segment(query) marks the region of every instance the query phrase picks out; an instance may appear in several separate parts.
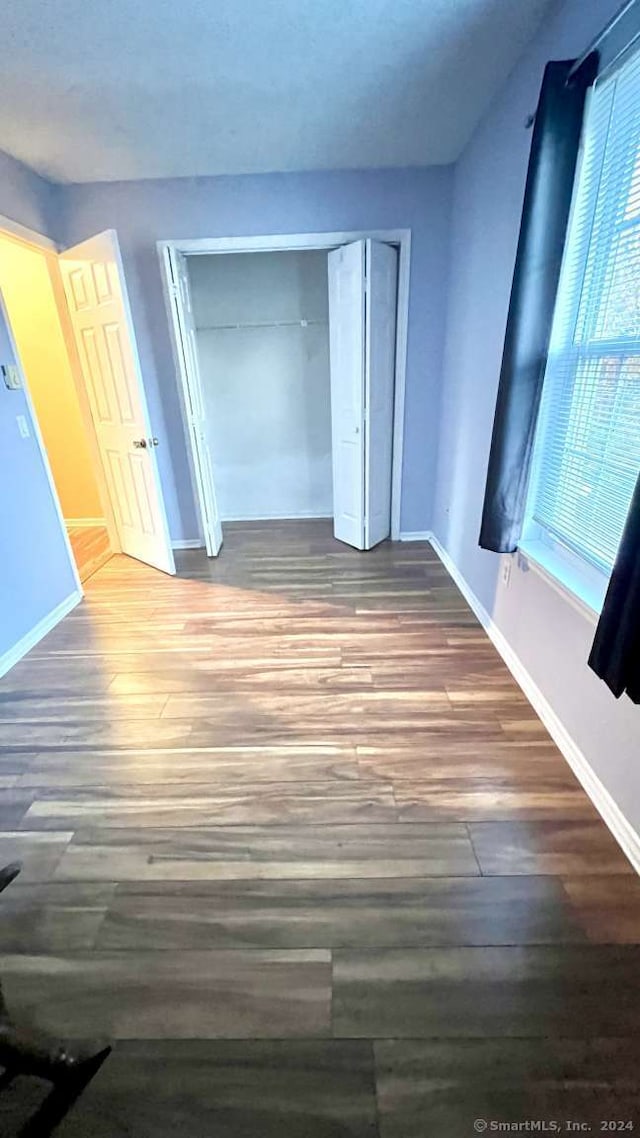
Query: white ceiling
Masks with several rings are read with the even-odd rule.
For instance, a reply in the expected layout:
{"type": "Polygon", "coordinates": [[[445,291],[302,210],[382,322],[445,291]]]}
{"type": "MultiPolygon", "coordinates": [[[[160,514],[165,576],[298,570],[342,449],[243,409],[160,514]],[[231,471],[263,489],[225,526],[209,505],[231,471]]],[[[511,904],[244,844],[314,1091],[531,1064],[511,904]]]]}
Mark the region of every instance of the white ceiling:
{"type": "Polygon", "coordinates": [[[0,84],[0,147],[55,181],[67,182],[255,172],[439,164],[456,160],[490,100],[555,0],[4,0],[2,24],[2,76],[0,84]]]}

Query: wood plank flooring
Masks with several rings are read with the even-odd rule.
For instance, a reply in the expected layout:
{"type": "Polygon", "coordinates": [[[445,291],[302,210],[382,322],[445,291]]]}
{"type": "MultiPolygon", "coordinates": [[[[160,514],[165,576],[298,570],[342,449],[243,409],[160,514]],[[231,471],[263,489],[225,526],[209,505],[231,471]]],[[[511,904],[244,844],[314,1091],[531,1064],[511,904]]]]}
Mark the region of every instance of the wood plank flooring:
{"type": "MultiPolygon", "coordinates": [[[[600,1130],[600,1121],[631,1120],[640,1128],[640,883],[429,546],[389,543],[363,555],[333,540],[328,522],[228,524],[221,558],[210,562],[199,550],[180,553],[175,580],[118,555],[91,576],[83,603],[0,682],[0,861],[22,858],[25,872],[0,899],[0,978],[13,1017],[73,1037],[109,1037],[116,1050],[56,1132],[64,1138],[187,1135],[191,1138],[468,1138],[476,1118],[503,1123],[574,1120],[600,1130]]],[[[43,1087],[22,1079],[0,1095],[0,1134],[13,1134],[43,1087]]]]}
{"type": "Polygon", "coordinates": [[[81,582],[85,582],[100,568],[105,565],[112,555],[108,532],[105,526],[74,526],[68,525],[67,531],[78,570],[81,582]]]}

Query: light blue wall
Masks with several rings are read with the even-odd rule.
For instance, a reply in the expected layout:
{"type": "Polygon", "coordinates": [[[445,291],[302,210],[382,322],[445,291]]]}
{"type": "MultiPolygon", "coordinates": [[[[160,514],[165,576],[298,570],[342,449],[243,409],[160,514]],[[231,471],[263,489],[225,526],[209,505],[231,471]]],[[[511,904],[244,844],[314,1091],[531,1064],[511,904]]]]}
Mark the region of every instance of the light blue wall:
{"type": "Polygon", "coordinates": [[[57,205],[56,190],[51,184],[5,153],[0,150],[0,214],[46,236],[54,236],[57,205]]]}
{"type": "Polygon", "coordinates": [[[259,234],[403,228],[412,229],[412,268],[407,376],[402,509],[402,530],[425,530],[429,527],[436,470],[437,422],[445,316],[451,169],[445,168],[402,170],[330,172],[77,185],[59,188],[59,237],[69,246],[105,228],[115,228],[119,236],[154,430],[167,444],[159,448],[158,455],[172,538],[179,539],[197,537],[197,525],[156,247],[157,240],[259,234]]]}
{"type": "Polygon", "coordinates": [[[545,61],[578,55],[619,5],[619,0],[566,0],[531,44],[477,130],[455,170],[447,338],[442,390],[438,479],[433,518],[433,530],[476,595],[484,605],[602,781],[636,829],[640,831],[640,710],[624,699],[618,703],[586,665],[593,634],[593,624],[535,572],[514,569],[508,589],[498,579],[500,558],[477,547],[481,510],[500,364],[531,135],[523,126],[525,118],[535,108],[545,61]]]}
{"type": "MultiPolygon", "coordinates": [[[[75,580],[40,452],[34,437],[26,400],[22,390],[8,390],[0,380],[0,450],[2,474],[2,492],[0,496],[0,658],[76,590],[75,580]],[[30,437],[22,439],[15,418],[24,414],[29,425],[30,437]]],[[[3,315],[0,309],[0,364],[15,362],[3,315]]]]}

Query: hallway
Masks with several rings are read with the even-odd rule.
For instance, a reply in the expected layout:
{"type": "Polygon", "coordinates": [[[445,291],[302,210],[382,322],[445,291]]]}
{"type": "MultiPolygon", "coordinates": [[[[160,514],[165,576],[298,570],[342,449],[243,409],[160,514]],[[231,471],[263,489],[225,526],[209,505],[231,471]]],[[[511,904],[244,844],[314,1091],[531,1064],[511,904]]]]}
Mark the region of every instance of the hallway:
{"type": "Polygon", "coordinates": [[[80,527],[69,525],[67,530],[76,566],[82,583],[86,582],[91,576],[109,560],[112,555],[108,532],[106,526],[101,525],[80,527]]]}
{"type": "MultiPolygon", "coordinates": [[[[210,562],[201,550],[180,552],[177,580],[116,554],[90,578],[85,601],[0,682],[0,860],[23,859],[24,873],[0,899],[0,978],[12,1015],[65,1036],[115,1039],[115,1051],[55,1135],[215,1138],[465,1138],[477,1119],[576,1119],[599,1127],[604,1119],[640,1119],[640,883],[431,548],[424,543],[385,544],[363,555],[333,540],[329,521],[226,524],[222,555],[210,562]]],[[[40,1090],[22,1085],[0,1095],[0,1132],[7,1129],[40,1090]]]]}

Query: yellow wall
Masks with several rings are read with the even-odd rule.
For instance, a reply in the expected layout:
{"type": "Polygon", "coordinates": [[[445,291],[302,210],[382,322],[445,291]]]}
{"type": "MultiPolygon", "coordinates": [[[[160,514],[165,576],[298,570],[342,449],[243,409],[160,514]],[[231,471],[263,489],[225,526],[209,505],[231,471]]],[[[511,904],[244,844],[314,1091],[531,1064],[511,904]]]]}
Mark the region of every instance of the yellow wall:
{"type": "Polygon", "coordinates": [[[55,300],[46,254],[0,235],[0,285],[46,448],[64,517],[69,519],[98,518],[103,514],[75,386],[55,300]]]}

